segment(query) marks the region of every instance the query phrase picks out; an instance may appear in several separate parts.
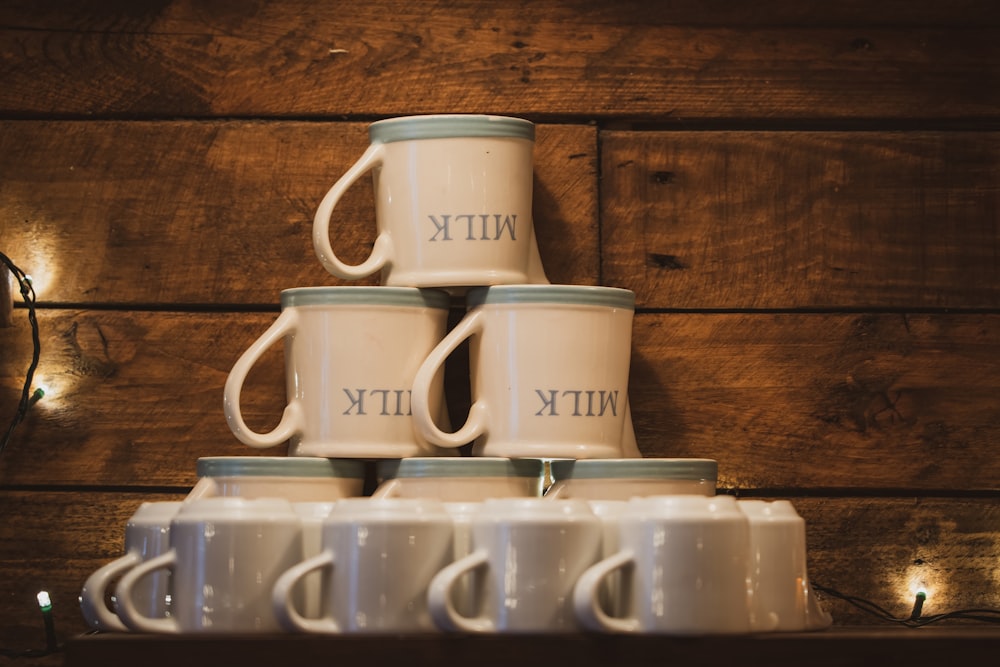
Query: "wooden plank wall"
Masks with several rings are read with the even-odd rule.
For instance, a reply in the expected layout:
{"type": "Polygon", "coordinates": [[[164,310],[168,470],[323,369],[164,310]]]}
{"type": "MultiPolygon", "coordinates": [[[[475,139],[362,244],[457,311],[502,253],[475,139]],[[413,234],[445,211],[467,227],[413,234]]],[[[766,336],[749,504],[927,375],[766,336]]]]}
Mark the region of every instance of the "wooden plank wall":
{"type": "MultiPolygon", "coordinates": [[[[197,456],[253,454],[231,436],[222,413],[222,386],[233,361],[275,317],[281,288],[339,283],[320,268],[310,245],[311,218],[323,193],[363,150],[369,121],[404,114],[454,112],[511,114],[536,121],[535,218],[543,261],[552,282],[621,286],[638,294],[630,391],[639,445],[646,456],[710,457],[719,460],[720,488],[745,496],[790,498],[808,521],[810,570],[815,581],[906,615],[916,584],[928,588],[927,613],[1000,604],[1000,269],[1000,14],[988,0],[811,3],[594,0],[411,3],[398,0],[90,3],[33,0],[0,4],[0,249],[35,279],[42,356],[35,380],[49,391],[17,429],[0,463],[0,646],[40,645],[43,636],[33,597],[40,587],[52,591],[61,635],[84,631],[75,599],[87,574],[120,553],[125,519],[143,499],[181,498],[194,482],[197,456]]],[[[32,349],[26,311],[18,305],[11,326],[0,328],[0,422],[12,417],[32,349]]],[[[370,186],[352,189],[335,217],[335,245],[357,260],[374,237],[370,186]]],[[[276,422],[284,394],[280,355],[274,354],[249,378],[245,414],[260,429],[276,422]]],[[[826,599],[839,624],[871,623],[872,618],[837,600],[826,599]]],[[[454,410],[468,404],[460,369],[448,381],[454,410]]]]}

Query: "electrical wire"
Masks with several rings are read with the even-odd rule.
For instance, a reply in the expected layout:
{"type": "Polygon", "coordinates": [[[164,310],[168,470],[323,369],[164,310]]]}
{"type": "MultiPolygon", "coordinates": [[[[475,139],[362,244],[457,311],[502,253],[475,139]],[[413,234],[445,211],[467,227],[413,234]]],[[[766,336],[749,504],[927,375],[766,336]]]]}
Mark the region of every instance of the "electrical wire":
{"type": "Polygon", "coordinates": [[[0,444],[0,455],[2,455],[11,438],[13,431],[25,417],[33,402],[40,398],[42,393],[39,388],[33,396],[30,390],[34,375],[40,359],[40,339],[35,307],[36,301],[36,295],[30,277],[12,262],[8,256],[0,251],[0,260],[11,272],[19,284],[19,290],[27,308],[28,318],[31,328],[33,349],[32,358],[26,374],[18,406],[14,416],[0,444]]]}
{"type": "Polygon", "coordinates": [[[898,617],[873,602],[858,597],[844,594],[834,589],[813,583],[812,587],[816,591],[844,601],[869,614],[885,621],[913,628],[920,627],[946,620],[969,620],[978,622],[996,624],[1000,623],[1000,609],[980,608],[965,609],[926,616],[922,615],[922,608],[925,597],[923,593],[917,593],[913,610],[910,615],[903,617],[898,617]]]}
{"type": "Polygon", "coordinates": [[[43,617],[46,640],[46,647],[42,649],[26,649],[20,650],[0,648],[0,656],[11,658],[31,658],[42,657],[63,651],[65,647],[64,643],[59,642],[55,629],[51,600],[48,591],[40,591],[37,597],[39,608],[43,617]]]}

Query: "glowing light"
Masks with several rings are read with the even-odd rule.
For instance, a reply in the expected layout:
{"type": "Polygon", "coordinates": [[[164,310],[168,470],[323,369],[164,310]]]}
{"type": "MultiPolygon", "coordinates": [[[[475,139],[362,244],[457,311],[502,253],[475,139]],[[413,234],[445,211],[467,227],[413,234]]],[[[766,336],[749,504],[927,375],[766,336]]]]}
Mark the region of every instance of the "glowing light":
{"type": "Polygon", "coordinates": [[[919,597],[921,609],[924,602],[930,602],[932,597],[936,595],[941,603],[945,583],[942,573],[935,570],[927,562],[920,562],[909,566],[906,571],[897,581],[895,588],[900,605],[911,609],[919,597]]]}
{"type": "Polygon", "coordinates": [[[908,592],[911,600],[917,596],[922,596],[926,599],[930,596],[931,588],[925,579],[926,573],[914,573],[910,578],[908,592]]]}
{"type": "MultiPolygon", "coordinates": [[[[35,294],[35,298],[41,300],[46,292],[55,285],[55,281],[57,274],[55,257],[46,253],[42,253],[37,250],[23,258],[19,265],[25,272],[26,281],[30,284],[35,294]]],[[[16,286],[13,293],[20,299],[20,290],[16,286]]]]}
{"type": "Polygon", "coordinates": [[[50,410],[59,407],[64,399],[69,395],[78,381],[78,377],[65,373],[52,373],[44,372],[35,375],[33,386],[32,405],[34,409],[50,410]]]}
{"type": "Polygon", "coordinates": [[[51,600],[48,592],[44,590],[39,591],[36,597],[40,608],[44,612],[50,611],[52,607],[51,600]]]}

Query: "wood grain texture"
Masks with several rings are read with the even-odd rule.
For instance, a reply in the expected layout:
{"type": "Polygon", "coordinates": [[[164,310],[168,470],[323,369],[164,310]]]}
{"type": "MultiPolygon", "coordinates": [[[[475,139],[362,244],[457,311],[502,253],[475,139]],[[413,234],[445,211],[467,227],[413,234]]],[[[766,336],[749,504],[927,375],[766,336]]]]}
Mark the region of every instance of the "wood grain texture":
{"type": "MultiPolygon", "coordinates": [[[[1000,511],[995,499],[843,498],[781,496],[792,503],[806,520],[809,575],[813,582],[873,601],[899,616],[907,615],[912,605],[912,586],[924,585],[929,597],[925,610],[928,614],[967,608],[1000,606],[996,585],[996,555],[1000,540],[996,528],[1000,511]]],[[[57,629],[64,638],[86,630],[76,599],[89,573],[122,554],[125,522],[142,501],[181,499],[179,495],[100,492],[42,492],[0,491],[0,511],[6,519],[0,525],[0,566],[5,576],[5,594],[0,601],[0,645],[7,646],[43,641],[34,595],[43,588],[52,595],[57,629]]],[[[838,625],[877,624],[876,619],[835,598],[820,596],[838,625]]]]}
{"type": "MultiPolygon", "coordinates": [[[[1000,464],[993,449],[1000,427],[1000,322],[997,315],[763,314],[639,314],[634,322],[630,393],[639,445],[646,456],[705,457],[719,460],[721,486],[736,489],[834,488],[843,489],[1000,490],[1000,464]]],[[[51,388],[18,428],[0,467],[0,484],[192,485],[198,456],[281,454],[281,447],[261,452],[244,446],[230,433],[222,412],[222,387],[236,358],[270,325],[277,313],[195,313],[56,310],[41,313],[42,359],[37,378],[51,388]]],[[[260,430],[274,428],[284,405],[283,359],[280,348],[271,350],[252,371],[243,390],[243,413],[250,427],[260,430]]],[[[0,349],[11,352],[0,376],[0,404],[14,405],[20,388],[30,349],[26,323],[0,331],[0,349]]],[[[456,368],[450,375],[451,413],[460,416],[467,407],[467,369],[456,368]]]]}
{"type": "Polygon", "coordinates": [[[1000,167],[1000,135],[995,133],[789,132],[602,132],[602,186],[603,282],[634,289],[640,306],[655,308],[990,308],[1000,307],[1000,233],[997,228],[1000,195],[995,176],[1000,167]]]}
{"type": "Polygon", "coordinates": [[[1000,90],[990,83],[1000,76],[1000,45],[994,36],[1000,20],[990,2],[926,3],[838,3],[836,7],[805,7],[791,0],[756,3],[724,2],[710,9],[696,1],[653,5],[635,0],[609,5],[598,0],[497,3],[448,1],[430,5],[391,0],[315,3],[304,0],[258,3],[117,3],[88,6],[62,0],[7,3],[0,10],[0,75],[6,84],[0,92],[0,111],[18,115],[154,116],[324,116],[496,111],[532,116],[612,117],[640,119],[823,118],[862,119],[997,118],[1000,90]]]}
{"type": "Polygon", "coordinates": [[[2,575],[4,595],[0,597],[0,646],[7,648],[41,648],[45,646],[44,627],[35,596],[41,590],[48,591],[52,600],[55,629],[61,640],[88,631],[81,612],[78,597],[86,579],[94,570],[123,554],[125,523],[143,501],[182,500],[183,494],[162,494],[63,492],[56,493],[0,491],[0,513],[5,518],[0,524],[0,571],[2,575]]]}
{"type": "Polygon", "coordinates": [[[82,637],[68,644],[65,666],[142,663],[145,667],[171,667],[182,662],[188,667],[215,667],[219,660],[236,659],[243,667],[268,667],[285,662],[292,653],[298,661],[309,663],[364,664],[394,664],[403,660],[411,667],[437,667],[445,663],[475,664],[479,667],[506,667],[514,662],[521,667],[547,667],[553,664],[570,664],[580,667],[603,667],[607,665],[659,665],[667,655],[671,664],[689,667],[714,667],[722,662],[737,660],[742,667],[769,667],[807,664],[811,667],[852,667],[860,665],[906,664],[910,667],[938,667],[954,660],[956,656],[989,656],[1000,650],[1000,631],[995,627],[951,625],[914,630],[897,626],[835,627],[822,632],[682,636],[660,635],[568,634],[506,635],[396,635],[390,642],[377,635],[329,636],[281,635],[171,638],[121,634],[82,637]]]}
{"type": "Polygon", "coordinates": [[[941,490],[1000,489],[1000,471],[993,452],[1000,420],[1000,320],[994,315],[816,314],[694,315],[639,315],[634,325],[630,391],[639,446],[646,456],[704,457],[719,460],[720,486],[735,488],[852,488],[902,487],[941,490]]]}
{"type": "MultiPolygon", "coordinates": [[[[15,122],[0,123],[0,231],[5,253],[34,278],[40,302],[142,304],[276,304],[281,288],[344,283],[325,272],[313,250],[311,237],[314,212],[326,191],[368,146],[366,123],[256,122],[15,122]]],[[[539,126],[535,150],[534,217],[543,263],[551,282],[594,284],[598,281],[596,128],[576,125],[539,126]]],[[[333,217],[331,241],[346,261],[359,262],[366,258],[376,234],[370,179],[364,179],[344,196],[333,217]]]]}

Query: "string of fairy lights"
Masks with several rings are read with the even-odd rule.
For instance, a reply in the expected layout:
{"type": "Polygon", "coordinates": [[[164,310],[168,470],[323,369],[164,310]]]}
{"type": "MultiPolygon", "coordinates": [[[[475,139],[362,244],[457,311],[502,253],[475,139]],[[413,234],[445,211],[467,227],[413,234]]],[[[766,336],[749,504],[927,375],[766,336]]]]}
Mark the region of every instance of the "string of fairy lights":
{"type": "MultiPolygon", "coordinates": [[[[927,598],[926,593],[919,591],[915,594],[914,605],[909,615],[897,616],[872,601],[842,593],[832,588],[813,583],[813,589],[822,595],[843,601],[881,621],[911,628],[917,628],[944,621],[968,621],[991,624],[1000,624],[1000,609],[984,608],[970,608],[928,615],[923,615],[923,605],[927,598]]],[[[39,363],[41,350],[36,310],[36,295],[30,277],[5,254],[0,251],[0,260],[7,268],[17,282],[26,310],[31,329],[32,345],[32,357],[27,369],[16,411],[0,443],[0,457],[8,444],[16,427],[23,421],[30,409],[45,393],[41,388],[31,390],[35,372],[39,363]]],[[[19,650],[0,647],[0,656],[11,658],[30,658],[46,656],[63,650],[64,644],[58,641],[52,611],[52,603],[48,591],[40,591],[37,596],[38,607],[42,615],[46,641],[45,647],[19,650]]]]}
{"type": "Polygon", "coordinates": [[[15,428],[23,421],[32,404],[38,400],[44,395],[44,391],[40,388],[32,392],[31,387],[36,369],[39,363],[41,350],[39,332],[35,306],[36,302],[36,294],[30,277],[21,269],[5,254],[0,251],[0,260],[12,274],[18,284],[20,293],[26,306],[28,319],[31,329],[33,350],[31,361],[26,372],[18,405],[15,413],[0,443],[0,455],[2,455],[8,444],[15,428]]]}

